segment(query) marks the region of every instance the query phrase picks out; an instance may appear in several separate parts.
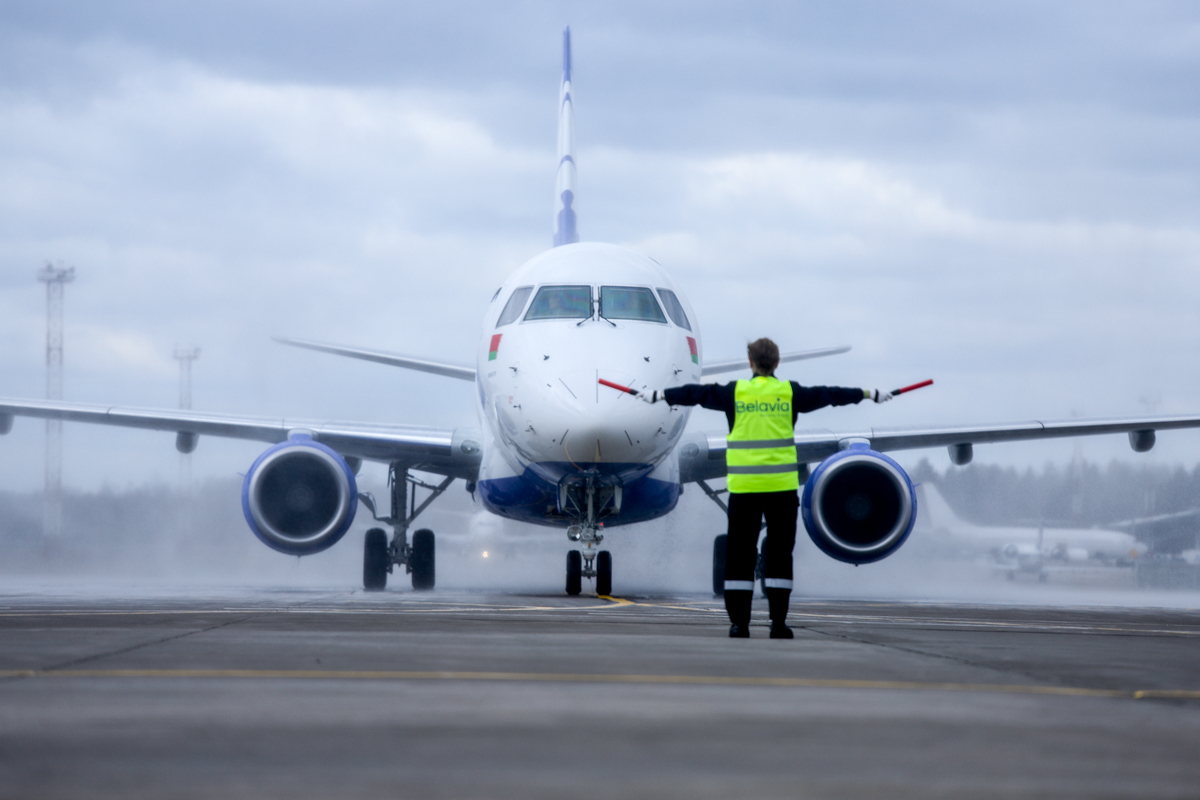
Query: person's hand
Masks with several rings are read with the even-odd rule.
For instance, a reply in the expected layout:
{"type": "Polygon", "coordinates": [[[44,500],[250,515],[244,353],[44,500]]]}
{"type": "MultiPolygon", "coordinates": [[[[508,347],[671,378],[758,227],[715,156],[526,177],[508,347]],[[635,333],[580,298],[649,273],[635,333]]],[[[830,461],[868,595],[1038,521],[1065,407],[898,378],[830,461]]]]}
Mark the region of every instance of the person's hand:
{"type": "Polygon", "coordinates": [[[640,399],[647,403],[652,404],[664,399],[664,390],[644,390],[635,395],[640,399]]]}
{"type": "Polygon", "coordinates": [[[893,399],[894,394],[890,392],[877,389],[872,390],[867,390],[867,397],[877,403],[883,403],[893,399]]]}

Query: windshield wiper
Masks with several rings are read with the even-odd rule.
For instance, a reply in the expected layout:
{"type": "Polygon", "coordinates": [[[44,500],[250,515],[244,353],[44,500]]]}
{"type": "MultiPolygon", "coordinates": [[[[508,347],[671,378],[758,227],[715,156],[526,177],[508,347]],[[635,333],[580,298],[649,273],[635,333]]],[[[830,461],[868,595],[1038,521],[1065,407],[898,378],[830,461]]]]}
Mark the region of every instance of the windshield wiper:
{"type": "Polygon", "coordinates": [[[605,321],[613,327],[617,327],[616,323],[604,316],[600,311],[600,304],[599,300],[592,301],[593,309],[591,313],[576,323],[577,327],[588,321],[599,319],[605,321]]]}

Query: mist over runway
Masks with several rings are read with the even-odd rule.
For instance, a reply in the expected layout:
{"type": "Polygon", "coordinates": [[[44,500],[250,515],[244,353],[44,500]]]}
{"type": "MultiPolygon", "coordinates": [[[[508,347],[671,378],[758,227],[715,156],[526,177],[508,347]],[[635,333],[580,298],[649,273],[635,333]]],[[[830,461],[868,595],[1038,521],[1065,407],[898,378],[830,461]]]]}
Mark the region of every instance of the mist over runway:
{"type": "Polygon", "coordinates": [[[704,593],[651,593],[603,598],[499,590],[367,593],[330,586],[239,588],[118,587],[9,579],[0,593],[0,788],[5,794],[51,798],[152,796],[427,797],[727,797],[734,792],[762,797],[1014,797],[1186,797],[1200,778],[1193,745],[1200,733],[1200,611],[801,599],[792,604],[796,641],[767,640],[765,608],[756,608],[751,641],[728,640],[721,602],[704,593]]]}

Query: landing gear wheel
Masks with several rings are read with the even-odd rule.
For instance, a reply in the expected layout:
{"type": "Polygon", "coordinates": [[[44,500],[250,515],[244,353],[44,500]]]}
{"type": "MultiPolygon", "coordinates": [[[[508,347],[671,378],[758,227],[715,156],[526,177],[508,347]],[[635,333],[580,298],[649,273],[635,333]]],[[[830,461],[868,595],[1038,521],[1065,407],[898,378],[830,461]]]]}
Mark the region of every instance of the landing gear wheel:
{"type": "Polygon", "coordinates": [[[571,596],[575,596],[580,594],[582,586],[582,554],[576,550],[572,550],[567,553],[566,584],[566,593],[571,596]]]}
{"type": "Polygon", "coordinates": [[[435,540],[434,533],[427,529],[416,530],[413,536],[412,553],[410,563],[413,589],[420,591],[433,590],[435,583],[435,540]]]}
{"type": "Polygon", "coordinates": [[[595,586],[597,595],[606,596],[611,595],[612,589],[612,560],[610,551],[603,550],[598,552],[596,560],[596,569],[595,586]]]}
{"type": "Polygon", "coordinates": [[[721,534],[714,537],[712,563],[712,590],[715,597],[722,597],[724,593],[725,571],[728,534],[721,534]]]}
{"type": "Polygon", "coordinates": [[[762,542],[761,547],[757,555],[755,570],[755,576],[758,581],[761,595],[765,597],[767,592],[765,573],[765,567],[767,543],[767,539],[764,535],[762,542]]]}
{"type": "Polygon", "coordinates": [[[364,541],[363,584],[365,591],[383,591],[386,587],[389,562],[388,543],[387,536],[384,530],[377,528],[367,530],[364,541]]]}

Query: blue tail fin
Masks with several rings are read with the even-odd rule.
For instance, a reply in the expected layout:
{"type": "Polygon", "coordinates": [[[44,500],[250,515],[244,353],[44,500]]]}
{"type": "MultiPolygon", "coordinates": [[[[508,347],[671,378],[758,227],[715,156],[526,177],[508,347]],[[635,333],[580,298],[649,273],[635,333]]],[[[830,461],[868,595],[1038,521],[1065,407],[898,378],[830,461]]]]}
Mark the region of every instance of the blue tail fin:
{"type": "Polygon", "coordinates": [[[559,158],[556,181],[556,217],[553,244],[558,246],[579,241],[574,204],[575,198],[574,126],[573,103],[571,88],[571,44],[569,26],[563,33],[563,68],[559,104],[558,137],[558,154],[559,158]]]}

